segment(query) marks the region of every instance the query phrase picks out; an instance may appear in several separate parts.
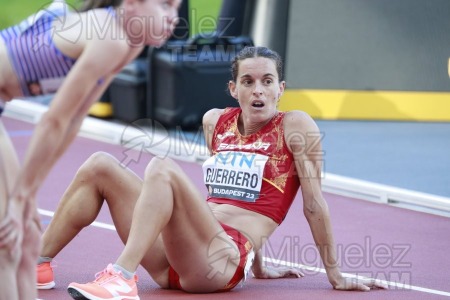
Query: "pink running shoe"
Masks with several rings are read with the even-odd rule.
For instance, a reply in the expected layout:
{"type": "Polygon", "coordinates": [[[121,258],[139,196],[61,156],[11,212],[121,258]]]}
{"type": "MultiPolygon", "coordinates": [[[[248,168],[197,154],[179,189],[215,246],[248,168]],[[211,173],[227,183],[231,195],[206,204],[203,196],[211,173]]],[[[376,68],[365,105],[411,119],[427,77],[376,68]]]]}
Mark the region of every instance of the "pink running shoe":
{"type": "Polygon", "coordinates": [[[38,264],[37,267],[37,289],[52,289],[55,285],[54,278],[53,269],[50,262],[43,262],[45,263],[38,264]]]}
{"type": "Polygon", "coordinates": [[[91,300],[138,300],[140,299],[137,293],[137,288],[136,283],[138,280],[136,274],[132,279],[128,280],[123,277],[121,272],[116,272],[113,268],[112,264],[109,264],[106,269],[100,272],[95,275],[96,279],[92,282],[85,284],[71,283],[68,287],[68,292],[72,297],[73,299],[80,300],[90,299],[91,300]]]}

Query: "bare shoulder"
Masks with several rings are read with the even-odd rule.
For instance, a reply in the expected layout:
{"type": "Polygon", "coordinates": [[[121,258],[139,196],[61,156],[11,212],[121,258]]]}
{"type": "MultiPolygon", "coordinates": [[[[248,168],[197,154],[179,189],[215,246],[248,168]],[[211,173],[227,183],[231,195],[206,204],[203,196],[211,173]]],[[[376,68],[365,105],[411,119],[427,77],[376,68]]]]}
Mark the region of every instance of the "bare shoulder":
{"type": "Polygon", "coordinates": [[[291,111],[286,114],[284,120],[284,135],[288,148],[295,154],[307,154],[309,160],[316,159],[320,159],[320,152],[322,135],[316,123],[308,113],[301,111],[291,111]],[[306,149],[309,151],[304,151],[306,149]]]}
{"type": "MultiPolygon", "coordinates": [[[[82,38],[86,39],[86,43],[94,45],[95,47],[99,47],[105,50],[104,55],[126,55],[130,50],[130,44],[124,29],[120,24],[112,12],[103,8],[98,8],[79,13],[78,16],[83,29],[81,33],[82,38]]],[[[73,13],[71,18],[77,18],[73,13]]]]}
{"type": "Polygon", "coordinates": [[[90,61],[90,64],[99,64],[104,68],[108,69],[113,65],[118,65],[126,60],[132,51],[136,52],[140,49],[132,49],[129,44],[125,34],[112,14],[105,9],[95,9],[84,12],[72,12],[65,18],[56,18],[52,23],[55,33],[52,38],[57,48],[61,50],[66,55],[70,57],[90,61]]]}
{"type": "Polygon", "coordinates": [[[295,110],[287,112],[284,118],[284,128],[287,133],[295,131],[304,133],[314,131],[320,131],[316,123],[309,114],[303,111],[295,110]]]}
{"type": "Polygon", "coordinates": [[[110,36],[106,36],[103,38],[94,38],[86,42],[92,48],[96,48],[102,51],[103,55],[113,57],[111,56],[116,56],[117,58],[124,57],[130,53],[131,49],[143,49],[136,47],[130,47],[129,42],[125,39],[115,38],[110,36]]]}
{"type": "Polygon", "coordinates": [[[202,122],[204,127],[206,126],[210,126],[214,127],[216,125],[219,118],[222,113],[223,113],[224,109],[213,108],[215,109],[211,109],[204,114],[203,117],[202,122]]]}
{"type": "Polygon", "coordinates": [[[108,75],[117,73],[126,65],[135,59],[140,54],[144,47],[131,47],[126,39],[119,39],[111,37],[106,37],[104,38],[97,38],[87,41],[82,57],[84,63],[98,71],[92,73],[98,73],[108,75]]]}
{"type": "Polygon", "coordinates": [[[211,151],[211,146],[214,130],[219,118],[223,111],[223,109],[219,109],[215,108],[216,109],[211,109],[204,114],[202,122],[203,126],[203,130],[207,146],[210,151],[211,151]]]}

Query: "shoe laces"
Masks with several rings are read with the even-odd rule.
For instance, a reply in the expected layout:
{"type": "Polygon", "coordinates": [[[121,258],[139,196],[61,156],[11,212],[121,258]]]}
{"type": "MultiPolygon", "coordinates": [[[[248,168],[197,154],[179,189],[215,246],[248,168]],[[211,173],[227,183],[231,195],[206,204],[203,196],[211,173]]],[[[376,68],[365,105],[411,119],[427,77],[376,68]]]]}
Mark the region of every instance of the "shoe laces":
{"type": "Polygon", "coordinates": [[[120,272],[115,272],[112,267],[108,266],[107,268],[95,274],[95,279],[92,283],[101,284],[106,281],[113,277],[117,276],[120,272]]]}

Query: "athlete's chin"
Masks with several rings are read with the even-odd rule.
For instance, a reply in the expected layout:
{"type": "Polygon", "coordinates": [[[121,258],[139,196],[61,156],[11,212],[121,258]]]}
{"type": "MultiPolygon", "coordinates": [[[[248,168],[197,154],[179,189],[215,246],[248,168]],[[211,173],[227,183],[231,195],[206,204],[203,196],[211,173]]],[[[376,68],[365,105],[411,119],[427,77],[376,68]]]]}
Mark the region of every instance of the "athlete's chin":
{"type": "Polygon", "coordinates": [[[252,114],[251,116],[250,114],[250,119],[252,122],[253,123],[263,123],[270,119],[270,117],[264,114],[252,114]]]}
{"type": "Polygon", "coordinates": [[[261,121],[261,122],[271,118],[273,115],[274,114],[265,109],[251,109],[248,113],[249,117],[256,121],[256,120],[261,121]]]}

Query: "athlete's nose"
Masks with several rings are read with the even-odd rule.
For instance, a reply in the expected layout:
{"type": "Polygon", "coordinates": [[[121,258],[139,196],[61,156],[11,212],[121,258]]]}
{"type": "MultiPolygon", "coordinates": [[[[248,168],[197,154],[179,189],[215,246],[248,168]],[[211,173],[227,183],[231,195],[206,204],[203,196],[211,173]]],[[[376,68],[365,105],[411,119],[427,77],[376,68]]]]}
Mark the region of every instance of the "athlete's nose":
{"type": "Polygon", "coordinates": [[[256,95],[262,95],[263,93],[263,88],[261,83],[256,82],[255,85],[255,87],[253,93],[256,95]]]}

